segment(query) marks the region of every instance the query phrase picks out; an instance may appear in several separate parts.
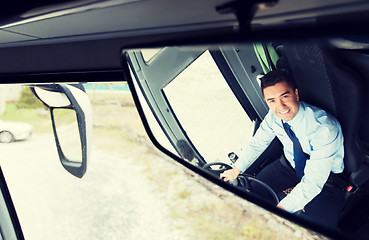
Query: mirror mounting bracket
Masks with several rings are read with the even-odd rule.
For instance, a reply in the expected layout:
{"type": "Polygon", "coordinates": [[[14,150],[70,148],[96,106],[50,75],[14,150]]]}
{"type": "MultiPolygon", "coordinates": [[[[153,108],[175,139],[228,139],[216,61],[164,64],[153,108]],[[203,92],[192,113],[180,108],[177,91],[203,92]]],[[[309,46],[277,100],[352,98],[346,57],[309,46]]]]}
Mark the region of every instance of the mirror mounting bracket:
{"type": "Polygon", "coordinates": [[[236,16],[239,23],[239,31],[242,32],[249,31],[251,27],[251,22],[257,10],[262,8],[269,7],[273,6],[278,3],[278,0],[234,0],[229,2],[228,2],[218,6],[216,6],[216,11],[221,14],[225,14],[234,13],[236,16]]]}

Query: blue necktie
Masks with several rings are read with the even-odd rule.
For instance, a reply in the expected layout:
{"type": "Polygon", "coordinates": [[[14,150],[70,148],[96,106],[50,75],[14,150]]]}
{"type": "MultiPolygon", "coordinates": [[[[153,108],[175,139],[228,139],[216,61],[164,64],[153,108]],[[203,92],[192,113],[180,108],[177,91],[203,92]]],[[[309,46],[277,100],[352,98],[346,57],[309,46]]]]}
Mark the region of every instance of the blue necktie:
{"type": "Polygon", "coordinates": [[[293,151],[295,166],[295,170],[297,175],[298,175],[301,179],[304,174],[304,170],[306,163],[307,158],[306,157],[302,150],[301,144],[300,144],[298,139],[292,130],[290,125],[287,123],[283,123],[285,127],[286,133],[288,134],[290,138],[293,142],[293,151]]]}

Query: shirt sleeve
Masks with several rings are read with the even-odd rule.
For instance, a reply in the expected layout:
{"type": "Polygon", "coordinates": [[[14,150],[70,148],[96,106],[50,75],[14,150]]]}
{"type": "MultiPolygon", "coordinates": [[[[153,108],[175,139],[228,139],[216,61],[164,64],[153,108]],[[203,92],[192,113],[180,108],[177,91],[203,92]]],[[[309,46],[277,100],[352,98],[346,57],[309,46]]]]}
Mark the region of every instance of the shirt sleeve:
{"type": "Polygon", "coordinates": [[[333,125],[324,125],[318,128],[318,130],[311,136],[315,136],[311,140],[311,145],[312,149],[310,158],[306,163],[304,171],[304,175],[300,183],[296,185],[289,195],[286,196],[280,203],[286,211],[292,213],[302,209],[308,203],[321,192],[322,189],[327,180],[332,169],[333,163],[337,157],[338,158],[343,159],[343,136],[339,125],[338,123],[333,125]]]}
{"type": "Polygon", "coordinates": [[[250,140],[246,147],[242,149],[241,153],[239,155],[239,159],[236,161],[235,166],[237,168],[243,173],[264,151],[269,145],[276,135],[272,128],[273,120],[272,113],[269,111],[258,129],[255,134],[250,140]]]}

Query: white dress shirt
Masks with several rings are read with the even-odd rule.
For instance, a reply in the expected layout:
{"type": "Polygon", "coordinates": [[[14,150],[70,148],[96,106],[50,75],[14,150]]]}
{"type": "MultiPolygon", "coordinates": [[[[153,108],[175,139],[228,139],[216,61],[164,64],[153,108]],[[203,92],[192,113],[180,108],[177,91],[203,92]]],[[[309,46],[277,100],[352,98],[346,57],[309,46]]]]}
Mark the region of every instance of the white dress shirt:
{"type": "MultiPolygon", "coordinates": [[[[303,176],[300,183],[295,186],[295,187],[280,203],[286,211],[293,213],[300,210],[316,196],[320,193],[331,172],[336,173],[341,173],[344,168],[343,158],[344,156],[343,137],[341,128],[339,122],[331,115],[323,110],[303,102],[299,102],[299,108],[298,112],[294,118],[288,122],[299,141],[304,152],[310,155],[310,159],[307,160],[303,176]]],[[[281,141],[286,159],[290,162],[291,166],[295,166],[293,158],[293,143],[284,130],[281,119],[277,118],[271,111],[269,111],[256,133],[245,148],[241,152],[235,166],[242,172],[246,170],[260,155],[268,146],[275,136],[281,141]]]]}

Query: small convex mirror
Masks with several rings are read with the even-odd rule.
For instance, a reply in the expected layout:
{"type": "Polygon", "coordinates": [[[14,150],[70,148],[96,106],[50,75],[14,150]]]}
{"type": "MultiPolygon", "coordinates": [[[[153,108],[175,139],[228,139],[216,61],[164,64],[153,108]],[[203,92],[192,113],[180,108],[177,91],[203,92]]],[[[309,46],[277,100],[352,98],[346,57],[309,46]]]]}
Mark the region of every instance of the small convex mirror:
{"type": "Polygon", "coordinates": [[[54,134],[57,148],[60,160],[64,168],[73,175],[77,177],[82,177],[86,171],[87,167],[87,163],[89,156],[92,133],[92,115],[90,102],[82,84],[44,84],[40,85],[32,86],[31,89],[38,99],[46,105],[50,110],[54,134]]]}
{"type": "Polygon", "coordinates": [[[59,108],[55,108],[53,111],[54,119],[55,123],[55,127],[60,146],[62,151],[67,159],[71,162],[77,162],[82,163],[82,150],[81,139],[79,135],[78,122],[77,116],[75,111],[71,109],[59,108]]]}

